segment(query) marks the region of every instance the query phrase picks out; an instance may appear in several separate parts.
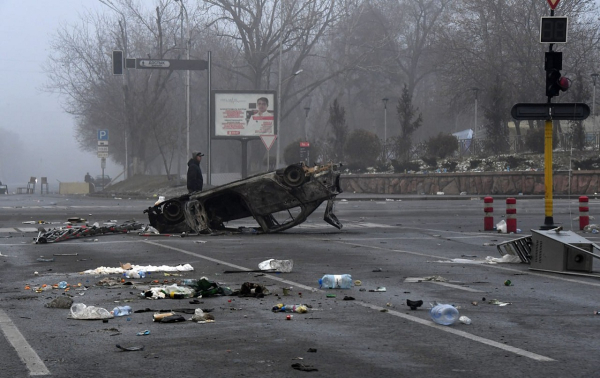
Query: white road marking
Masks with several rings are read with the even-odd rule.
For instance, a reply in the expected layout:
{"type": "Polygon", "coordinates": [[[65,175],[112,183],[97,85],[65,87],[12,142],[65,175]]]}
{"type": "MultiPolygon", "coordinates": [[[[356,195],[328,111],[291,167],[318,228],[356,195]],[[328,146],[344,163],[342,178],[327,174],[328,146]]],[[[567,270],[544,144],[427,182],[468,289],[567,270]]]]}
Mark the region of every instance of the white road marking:
{"type": "Polygon", "coordinates": [[[491,340],[456,329],[451,327],[439,325],[432,321],[423,319],[406,314],[397,311],[385,309],[385,308],[360,301],[353,301],[353,303],[375,310],[380,311],[384,310],[391,315],[395,316],[427,326],[449,333],[466,338],[470,340],[494,347],[525,357],[544,362],[555,361],[554,359],[505,344],[491,340]]]}
{"type": "Polygon", "coordinates": [[[31,375],[49,375],[51,374],[43,362],[29,344],[7,314],[0,308],[0,329],[3,333],[5,337],[13,347],[29,371],[31,375]]]}
{"type": "MultiPolygon", "coordinates": [[[[449,327],[438,325],[432,321],[423,319],[395,311],[389,310],[386,313],[411,321],[466,338],[470,340],[494,347],[526,357],[539,361],[555,361],[548,357],[540,355],[518,348],[504,344],[449,327]]],[[[227,266],[245,271],[249,271],[251,269],[234,264],[221,260],[205,256],[197,253],[151,241],[143,241],[146,243],[180,252],[189,255],[227,266]]],[[[265,277],[297,287],[315,292],[318,291],[316,288],[307,286],[296,282],[291,281],[269,274],[265,274],[265,277]]],[[[352,301],[352,302],[371,309],[379,311],[385,310],[384,308],[361,301],[352,301]]]]}

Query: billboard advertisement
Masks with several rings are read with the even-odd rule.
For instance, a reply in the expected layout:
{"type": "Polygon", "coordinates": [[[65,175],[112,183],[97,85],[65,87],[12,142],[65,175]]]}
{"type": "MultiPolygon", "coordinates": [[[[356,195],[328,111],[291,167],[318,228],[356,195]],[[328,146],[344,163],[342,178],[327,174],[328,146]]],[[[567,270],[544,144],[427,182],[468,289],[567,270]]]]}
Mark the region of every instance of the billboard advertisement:
{"type": "Polygon", "coordinates": [[[259,138],[264,135],[277,135],[276,120],[276,91],[213,91],[212,111],[214,123],[212,129],[214,138],[232,139],[239,138],[259,138]]]}

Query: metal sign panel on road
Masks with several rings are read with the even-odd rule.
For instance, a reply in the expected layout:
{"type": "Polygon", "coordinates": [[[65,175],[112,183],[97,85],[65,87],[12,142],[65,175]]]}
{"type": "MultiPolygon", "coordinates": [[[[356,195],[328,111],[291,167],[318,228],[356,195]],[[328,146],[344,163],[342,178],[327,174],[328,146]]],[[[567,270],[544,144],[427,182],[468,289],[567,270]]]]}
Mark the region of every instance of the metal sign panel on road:
{"type": "Polygon", "coordinates": [[[108,146],[98,146],[98,150],[96,151],[101,152],[108,152],[109,148],[108,146]]]}
{"type": "Polygon", "coordinates": [[[98,140],[101,141],[108,141],[109,139],[109,131],[107,130],[98,130],[98,140]]]}
{"type": "Polygon", "coordinates": [[[107,146],[109,145],[108,141],[104,141],[100,140],[98,142],[98,146],[107,146]]]}
{"type": "Polygon", "coordinates": [[[583,103],[518,103],[512,107],[511,112],[512,117],[517,120],[544,120],[548,119],[557,120],[584,120],[590,115],[590,109],[588,105],[583,103]]]}
{"type": "Polygon", "coordinates": [[[547,0],[547,1],[549,4],[551,9],[554,10],[558,4],[560,0],[547,0]]]}
{"type": "Polygon", "coordinates": [[[108,152],[99,152],[98,151],[97,156],[100,158],[108,158],[108,152]]]}

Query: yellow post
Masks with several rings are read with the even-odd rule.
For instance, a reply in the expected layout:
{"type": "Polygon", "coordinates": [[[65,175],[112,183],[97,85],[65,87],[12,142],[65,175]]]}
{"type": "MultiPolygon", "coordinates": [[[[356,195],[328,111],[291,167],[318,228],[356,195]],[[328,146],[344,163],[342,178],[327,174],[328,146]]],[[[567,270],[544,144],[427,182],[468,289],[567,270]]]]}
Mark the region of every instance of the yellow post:
{"type": "Polygon", "coordinates": [[[552,120],[545,120],[545,127],[544,153],[545,175],[545,220],[542,229],[550,229],[555,228],[553,218],[553,182],[552,161],[553,163],[552,154],[552,120]]]}

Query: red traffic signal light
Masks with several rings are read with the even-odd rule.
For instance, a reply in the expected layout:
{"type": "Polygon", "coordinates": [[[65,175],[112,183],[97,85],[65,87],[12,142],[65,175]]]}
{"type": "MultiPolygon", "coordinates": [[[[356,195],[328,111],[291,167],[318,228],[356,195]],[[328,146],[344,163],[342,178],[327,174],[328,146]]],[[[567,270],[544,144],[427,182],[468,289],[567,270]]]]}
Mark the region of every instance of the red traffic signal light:
{"type": "Polygon", "coordinates": [[[567,91],[570,85],[570,82],[568,78],[564,77],[560,77],[560,78],[557,83],[561,91],[567,91]]]}

